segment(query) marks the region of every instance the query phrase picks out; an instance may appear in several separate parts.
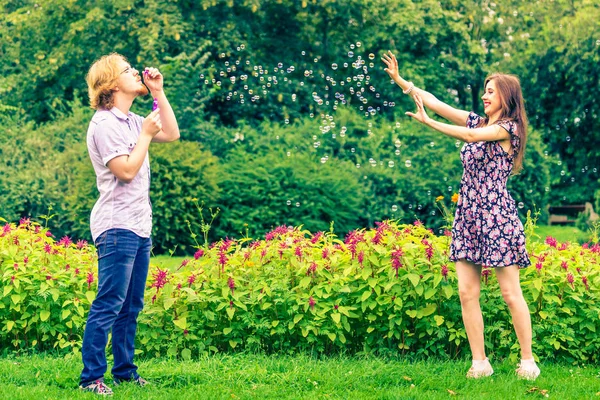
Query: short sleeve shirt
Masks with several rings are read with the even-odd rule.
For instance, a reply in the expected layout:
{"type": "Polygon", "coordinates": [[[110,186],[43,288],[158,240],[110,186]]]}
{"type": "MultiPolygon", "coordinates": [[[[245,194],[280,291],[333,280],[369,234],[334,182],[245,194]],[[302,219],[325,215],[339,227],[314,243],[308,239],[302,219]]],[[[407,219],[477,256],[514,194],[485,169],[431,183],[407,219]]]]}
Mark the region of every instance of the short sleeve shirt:
{"type": "Polygon", "coordinates": [[[116,228],[127,229],[144,238],[150,237],[152,226],[152,210],[149,196],[150,180],[150,165],[147,153],[143,164],[135,178],[129,183],[121,182],[111,171],[106,164],[116,157],[130,154],[136,145],[142,127],[143,117],[130,112],[126,115],[115,107],[110,110],[98,110],[94,115],[90,123],[87,134],[87,146],[89,155],[96,174],[99,197],[92,210],[90,222],[92,236],[94,241],[106,230],[116,228]]]}

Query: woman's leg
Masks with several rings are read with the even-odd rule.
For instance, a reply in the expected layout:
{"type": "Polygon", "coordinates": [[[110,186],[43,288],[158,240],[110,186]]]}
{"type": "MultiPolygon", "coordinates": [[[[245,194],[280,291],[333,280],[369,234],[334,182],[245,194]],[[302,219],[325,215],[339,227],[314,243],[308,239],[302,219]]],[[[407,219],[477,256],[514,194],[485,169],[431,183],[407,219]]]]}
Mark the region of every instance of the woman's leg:
{"type": "Polygon", "coordinates": [[[472,354],[473,360],[486,360],[484,344],[484,328],[483,319],[479,302],[480,292],[481,266],[465,260],[456,261],[456,269],[458,280],[459,297],[461,302],[462,314],[464,324],[472,354]]]}
{"type": "Polygon", "coordinates": [[[532,331],[530,313],[528,306],[523,296],[520,284],[519,273],[519,269],[515,264],[513,266],[495,269],[497,278],[500,286],[503,297],[511,313],[514,327],[521,349],[521,355],[523,360],[528,360],[533,358],[532,351],[532,331]]]}

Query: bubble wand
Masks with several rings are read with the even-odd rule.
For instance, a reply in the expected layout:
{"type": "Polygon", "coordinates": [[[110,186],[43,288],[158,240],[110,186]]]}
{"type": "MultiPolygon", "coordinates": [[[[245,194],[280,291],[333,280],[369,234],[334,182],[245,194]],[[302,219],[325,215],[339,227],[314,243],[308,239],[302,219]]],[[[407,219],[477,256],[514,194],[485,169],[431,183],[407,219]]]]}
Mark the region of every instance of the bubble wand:
{"type": "MultiPolygon", "coordinates": [[[[158,107],[158,102],[157,98],[154,98],[153,100],[152,111],[155,111],[158,107]]],[[[147,80],[148,78],[148,69],[144,70],[144,75],[147,80]]]]}

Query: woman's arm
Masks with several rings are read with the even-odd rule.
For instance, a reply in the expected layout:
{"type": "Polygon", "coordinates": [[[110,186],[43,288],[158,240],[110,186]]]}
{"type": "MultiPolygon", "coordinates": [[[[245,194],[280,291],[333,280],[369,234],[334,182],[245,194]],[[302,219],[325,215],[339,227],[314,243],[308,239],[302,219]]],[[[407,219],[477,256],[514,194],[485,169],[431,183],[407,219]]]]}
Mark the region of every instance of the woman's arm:
{"type": "Polygon", "coordinates": [[[466,111],[457,109],[439,100],[432,94],[422,89],[417,88],[411,83],[400,77],[397,60],[394,54],[390,50],[387,54],[383,54],[382,61],[386,64],[387,68],[384,69],[397,85],[399,85],[406,94],[418,94],[422,99],[425,106],[437,114],[457,125],[465,126],[469,113],[466,111]]]}
{"type": "Polygon", "coordinates": [[[474,129],[446,124],[432,119],[428,116],[424,108],[424,104],[423,100],[418,93],[412,96],[417,106],[417,113],[407,112],[405,114],[430,127],[448,136],[468,143],[486,141],[499,141],[511,139],[508,131],[496,124],[480,128],[474,128],[474,129]]]}

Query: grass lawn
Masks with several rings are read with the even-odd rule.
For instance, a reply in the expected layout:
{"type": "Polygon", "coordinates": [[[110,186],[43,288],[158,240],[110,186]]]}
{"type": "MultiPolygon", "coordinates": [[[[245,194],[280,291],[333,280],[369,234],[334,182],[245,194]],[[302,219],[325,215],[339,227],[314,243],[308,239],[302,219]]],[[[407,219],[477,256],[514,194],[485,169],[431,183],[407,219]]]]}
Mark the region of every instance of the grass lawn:
{"type": "Polygon", "coordinates": [[[581,244],[590,241],[591,237],[591,233],[583,231],[574,226],[570,226],[547,225],[543,226],[537,226],[535,230],[535,234],[540,237],[527,238],[533,240],[544,241],[549,236],[554,237],[559,243],[568,242],[576,242],[581,244]]]}
{"type": "MultiPolygon", "coordinates": [[[[338,357],[318,360],[307,356],[274,356],[244,354],[218,355],[188,362],[162,359],[141,360],[138,364],[142,375],[153,383],[143,389],[127,383],[114,389],[116,398],[143,399],[401,399],[521,399],[545,398],[564,399],[600,399],[600,366],[579,367],[541,363],[542,375],[534,382],[518,380],[514,373],[514,364],[494,362],[495,373],[492,377],[479,380],[467,380],[464,376],[469,366],[468,361],[424,361],[386,360],[378,358],[338,357]]],[[[29,356],[15,357],[0,357],[0,399],[89,399],[97,396],[77,391],[78,377],[82,366],[78,357],[29,356]]]]}

